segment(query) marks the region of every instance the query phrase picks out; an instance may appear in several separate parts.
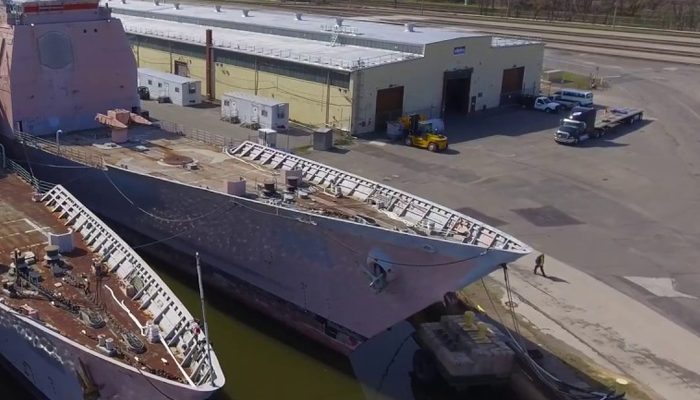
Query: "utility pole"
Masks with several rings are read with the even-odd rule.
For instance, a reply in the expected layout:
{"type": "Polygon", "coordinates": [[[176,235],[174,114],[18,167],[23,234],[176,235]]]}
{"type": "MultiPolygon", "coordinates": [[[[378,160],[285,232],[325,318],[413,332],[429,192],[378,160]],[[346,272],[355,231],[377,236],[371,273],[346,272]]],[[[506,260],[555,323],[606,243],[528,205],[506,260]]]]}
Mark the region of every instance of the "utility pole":
{"type": "Polygon", "coordinates": [[[205,343],[208,360],[211,371],[210,375],[212,384],[214,383],[215,377],[212,361],[211,354],[211,349],[209,341],[209,332],[206,317],[204,295],[204,291],[203,287],[201,269],[200,263],[199,252],[196,252],[196,266],[197,272],[201,306],[205,337],[205,343]]]}
{"type": "Polygon", "coordinates": [[[614,10],[612,22],[612,27],[613,31],[615,29],[616,21],[616,17],[618,5],[618,1],[616,0],[614,0],[614,10]]]}

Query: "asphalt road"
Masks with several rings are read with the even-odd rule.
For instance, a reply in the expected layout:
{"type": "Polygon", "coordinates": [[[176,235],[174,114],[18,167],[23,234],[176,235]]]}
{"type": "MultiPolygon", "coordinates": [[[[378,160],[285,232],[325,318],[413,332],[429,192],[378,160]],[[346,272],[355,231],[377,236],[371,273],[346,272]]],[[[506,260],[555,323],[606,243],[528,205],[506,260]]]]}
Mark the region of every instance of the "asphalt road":
{"type": "Polygon", "coordinates": [[[609,77],[612,87],[595,93],[596,104],[642,107],[646,110],[645,123],[623,128],[620,133],[572,147],[557,145],[551,137],[560,117],[529,110],[501,110],[463,120],[447,120],[447,130],[451,143],[448,154],[436,154],[379,140],[372,142],[362,141],[350,147],[350,152],[311,152],[308,157],[405,189],[493,224],[527,242],[536,248],[564,261],[654,308],[696,334],[700,334],[700,160],[700,91],[700,68],[547,50],[545,66],[590,73],[598,67],[601,75],[609,77]]]}

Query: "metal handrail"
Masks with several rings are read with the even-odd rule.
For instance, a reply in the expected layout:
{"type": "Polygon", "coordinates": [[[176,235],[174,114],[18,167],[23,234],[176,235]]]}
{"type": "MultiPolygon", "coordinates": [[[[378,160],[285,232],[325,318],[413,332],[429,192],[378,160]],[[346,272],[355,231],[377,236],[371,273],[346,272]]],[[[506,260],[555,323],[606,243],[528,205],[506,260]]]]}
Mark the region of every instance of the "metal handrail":
{"type": "Polygon", "coordinates": [[[15,130],[14,134],[17,139],[21,140],[22,143],[49,153],[63,157],[84,165],[102,169],[104,169],[104,163],[101,157],[72,147],[60,146],[56,143],[24,132],[15,130]]]}
{"type": "Polygon", "coordinates": [[[19,178],[35,188],[36,191],[41,194],[45,193],[51,190],[56,184],[38,179],[32,175],[32,174],[19,164],[11,160],[7,160],[7,169],[16,174],[19,178]]]}

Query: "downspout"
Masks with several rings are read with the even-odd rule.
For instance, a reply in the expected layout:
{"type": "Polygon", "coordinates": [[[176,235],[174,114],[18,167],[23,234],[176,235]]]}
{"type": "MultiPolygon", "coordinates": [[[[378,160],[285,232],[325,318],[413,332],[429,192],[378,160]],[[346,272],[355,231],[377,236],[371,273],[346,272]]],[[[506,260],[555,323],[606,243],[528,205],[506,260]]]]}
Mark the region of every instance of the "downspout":
{"type": "Polygon", "coordinates": [[[326,113],[325,118],[325,127],[329,127],[330,115],[330,69],[327,70],[326,85],[326,94],[325,109],[326,113]]]}
{"type": "Polygon", "coordinates": [[[206,89],[207,97],[209,101],[213,101],[214,99],[213,69],[213,49],[212,30],[207,28],[206,33],[206,43],[205,66],[205,75],[206,89]]]}

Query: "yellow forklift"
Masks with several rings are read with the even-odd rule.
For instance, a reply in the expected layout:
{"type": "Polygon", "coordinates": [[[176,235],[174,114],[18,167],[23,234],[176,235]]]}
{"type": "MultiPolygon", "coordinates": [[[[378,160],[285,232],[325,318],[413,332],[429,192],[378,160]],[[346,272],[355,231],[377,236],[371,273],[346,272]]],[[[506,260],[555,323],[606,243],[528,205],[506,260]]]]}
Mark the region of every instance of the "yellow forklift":
{"type": "Polygon", "coordinates": [[[431,122],[425,120],[421,120],[421,116],[418,114],[410,114],[407,119],[402,118],[402,122],[407,129],[407,135],[403,141],[407,145],[425,149],[427,149],[432,152],[445,151],[448,147],[448,140],[446,136],[435,132],[431,122]]]}

